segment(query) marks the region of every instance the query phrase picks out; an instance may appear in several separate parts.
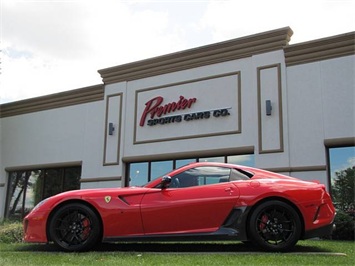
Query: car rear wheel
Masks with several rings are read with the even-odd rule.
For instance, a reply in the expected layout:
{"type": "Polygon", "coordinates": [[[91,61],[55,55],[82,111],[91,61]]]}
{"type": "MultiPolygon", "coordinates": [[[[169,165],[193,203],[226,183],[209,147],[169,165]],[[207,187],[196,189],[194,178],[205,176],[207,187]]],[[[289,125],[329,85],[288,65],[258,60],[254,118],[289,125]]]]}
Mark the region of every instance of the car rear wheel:
{"type": "Polygon", "coordinates": [[[251,214],[249,222],[249,235],[253,244],[264,250],[278,252],[287,251],[291,249],[295,246],[301,235],[301,222],[298,213],[289,204],[276,200],[265,202],[258,206],[251,214]]]}
{"type": "Polygon", "coordinates": [[[63,206],[56,210],[49,223],[49,231],[50,239],[60,248],[67,251],[85,251],[93,247],[99,240],[101,233],[101,228],[99,219],[93,210],[89,207],[80,203],[72,203],[63,206]]]}

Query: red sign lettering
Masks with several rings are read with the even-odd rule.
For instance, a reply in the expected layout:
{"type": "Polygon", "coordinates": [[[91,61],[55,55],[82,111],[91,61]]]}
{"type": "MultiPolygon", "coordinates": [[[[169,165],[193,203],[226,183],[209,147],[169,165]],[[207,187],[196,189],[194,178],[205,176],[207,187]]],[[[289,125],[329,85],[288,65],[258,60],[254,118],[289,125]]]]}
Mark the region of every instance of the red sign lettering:
{"type": "Polygon", "coordinates": [[[196,102],[197,99],[195,98],[186,99],[184,96],[180,96],[179,100],[177,102],[173,102],[165,104],[166,105],[161,105],[163,101],[163,97],[159,96],[156,97],[146,102],[145,106],[146,106],[142,114],[140,121],[140,126],[144,126],[147,116],[150,116],[150,119],[153,119],[155,116],[160,117],[167,114],[174,112],[178,110],[183,110],[187,108],[191,108],[192,104],[196,102]]]}

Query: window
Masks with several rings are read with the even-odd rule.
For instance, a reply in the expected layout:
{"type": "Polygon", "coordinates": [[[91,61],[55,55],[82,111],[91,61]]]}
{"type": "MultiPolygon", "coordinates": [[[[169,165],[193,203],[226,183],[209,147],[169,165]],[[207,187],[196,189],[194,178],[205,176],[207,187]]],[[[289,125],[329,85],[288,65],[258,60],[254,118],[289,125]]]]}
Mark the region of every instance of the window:
{"type": "MultiPolygon", "coordinates": [[[[148,182],[173,170],[190,163],[197,162],[216,162],[236,164],[250,166],[255,166],[254,154],[247,154],[245,155],[219,156],[213,157],[196,158],[192,158],[173,160],[160,161],[142,162],[137,162],[128,164],[127,171],[127,175],[130,178],[126,180],[126,186],[143,186],[148,182]]],[[[247,174],[244,178],[248,178],[247,174]]]]}
{"type": "Polygon", "coordinates": [[[255,166],[255,156],[252,154],[247,154],[245,155],[241,155],[227,156],[227,163],[235,164],[240,165],[248,166],[253,167],[255,166]]]}
{"type": "Polygon", "coordinates": [[[194,186],[200,186],[204,185],[215,184],[223,182],[228,182],[230,174],[230,169],[221,167],[211,167],[198,167],[190,169],[172,177],[172,182],[169,188],[182,188],[194,186]]]}
{"type": "Polygon", "coordinates": [[[220,157],[216,157],[200,158],[199,161],[202,162],[216,162],[223,163],[225,162],[225,158],[222,156],[220,157]]]}
{"type": "Polygon", "coordinates": [[[247,180],[251,178],[253,175],[252,173],[244,171],[240,169],[240,170],[233,169],[231,170],[230,179],[232,181],[243,180],[247,180]]]}
{"type": "Polygon", "coordinates": [[[19,220],[29,213],[37,203],[46,198],[64,191],[76,189],[80,188],[81,167],[70,167],[68,168],[40,169],[21,171],[13,171],[9,173],[9,178],[7,194],[7,202],[5,208],[5,218],[13,220],[19,220]]]}
{"type": "Polygon", "coordinates": [[[179,168],[190,163],[196,162],[196,159],[184,159],[180,160],[176,160],[176,162],[175,169],[179,168]]]}
{"type": "Polygon", "coordinates": [[[150,176],[151,178],[149,181],[165,174],[173,170],[173,161],[171,160],[169,161],[160,161],[152,162],[151,165],[151,172],[150,176]]]}
{"type": "Polygon", "coordinates": [[[165,173],[169,172],[174,169],[173,168],[173,161],[171,160],[169,161],[157,161],[148,163],[148,162],[135,163],[131,163],[129,166],[129,185],[132,186],[141,186],[154,179],[165,174],[165,173]]]}
{"type": "Polygon", "coordinates": [[[354,185],[355,181],[355,146],[349,147],[339,147],[329,148],[328,153],[329,158],[330,178],[330,190],[335,204],[338,209],[348,212],[355,213],[354,185]]]}
{"type": "Polygon", "coordinates": [[[148,182],[149,172],[149,166],[148,162],[143,162],[141,163],[132,163],[130,164],[129,179],[130,186],[139,186],[144,184],[148,182]]]}

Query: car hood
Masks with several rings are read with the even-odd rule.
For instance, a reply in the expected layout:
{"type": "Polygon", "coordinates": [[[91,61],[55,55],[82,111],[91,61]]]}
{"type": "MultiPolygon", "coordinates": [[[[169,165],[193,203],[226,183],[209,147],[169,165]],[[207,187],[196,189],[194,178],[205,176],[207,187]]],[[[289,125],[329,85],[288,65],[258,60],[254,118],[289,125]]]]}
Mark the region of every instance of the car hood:
{"type": "Polygon", "coordinates": [[[63,192],[61,193],[53,196],[53,198],[59,198],[78,197],[93,197],[103,195],[121,195],[140,193],[147,191],[149,189],[142,187],[136,187],[132,186],[134,187],[114,188],[107,188],[87,189],[74,190],[63,192]]]}
{"type": "Polygon", "coordinates": [[[74,200],[79,199],[88,200],[102,197],[103,198],[110,196],[112,197],[128,195],[133,195],[144,194],[150,188],[138,187],[127,187],[123,188],[107,188],[87,189],[73,190],[60,193],[45,199],[38,204],[33,210],[47,211],[53,209],[54,207],[62,202],[69,200],[74,200]]]}

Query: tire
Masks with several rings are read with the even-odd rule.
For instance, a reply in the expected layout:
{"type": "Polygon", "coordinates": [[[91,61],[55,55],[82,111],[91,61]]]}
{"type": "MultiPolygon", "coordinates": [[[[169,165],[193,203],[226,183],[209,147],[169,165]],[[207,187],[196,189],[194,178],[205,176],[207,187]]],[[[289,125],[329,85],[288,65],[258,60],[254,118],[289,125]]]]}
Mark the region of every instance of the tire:
{"type": "Polygon", "coordinates": [[[297,212],[289,204],[276,200],[265,202],[255,208],[250,217],[248,230],[249,236],[253,244],[265,251],[282,252],[291,250],[297,243],[301,235],[301,221],[297,212]]]}
{"type": "Polygon", "coordinates": [[[61,249],[67,251],[86,251],[88,250],[98,243],[101,235],[101,226],[99,218],[91,208],[81,203],[72,203],[63,206],[56,210],[49,223],[49,234],[50,238],[54,243],[57,246],[61,249]]]}

